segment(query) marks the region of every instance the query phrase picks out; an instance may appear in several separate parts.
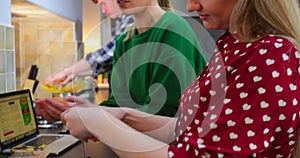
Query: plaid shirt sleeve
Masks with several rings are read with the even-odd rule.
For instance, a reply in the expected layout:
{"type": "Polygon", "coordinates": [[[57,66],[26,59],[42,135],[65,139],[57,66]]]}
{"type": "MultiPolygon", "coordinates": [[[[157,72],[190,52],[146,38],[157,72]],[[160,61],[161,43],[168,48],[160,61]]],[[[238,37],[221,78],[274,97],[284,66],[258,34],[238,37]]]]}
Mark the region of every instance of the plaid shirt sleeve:
{"type": "Polygon", "coordinates": [[[110,71],[111,69],[112,62],[116,39],[117,39],[119,35],[125,31],[127,26],[132,23],[133,23],[133,19],[131,16],[127,16],[123,15],[118,19],[120,23],[119,28],[114,28],[117,30],[118,30],[114,36],[112,38],[106,45],[99,49],[94,52],[89,53],[86,57],[86,61],[91,67],[93,71],[93,75],[92,75],[94,78],[98,76],[99,74],[110,71]]]}

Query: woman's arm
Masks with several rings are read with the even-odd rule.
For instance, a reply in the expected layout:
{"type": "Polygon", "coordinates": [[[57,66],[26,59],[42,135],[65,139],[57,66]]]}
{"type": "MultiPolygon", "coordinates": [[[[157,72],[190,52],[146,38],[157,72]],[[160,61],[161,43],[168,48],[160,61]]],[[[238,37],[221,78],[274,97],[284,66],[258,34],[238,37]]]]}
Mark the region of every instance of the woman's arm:
{"type": "MultiPolygon", "coordinates": [[[[136,130],[127,125],[118,118],[114,116],[109,112],[101,107],[94,107],[88,108],[76,107],[68,110],[62,114],[62,119],[67,128],[69,129],[71,134],[80,139],[83,139],[88,137],[95,136],[99,140],[112,148],[119,156],[123,158],[136,157],[151,158],[155,157],[162,158],[167,158],[168,144],[162,142],[136,130]]],[[[152,123],[155,124],[160,124],[158,120],[154,116],[152,123]]],[[[143,114],[138,112],[137,112],[137,114],[143,114]]]]}
{"type": "Polygon", "coordinates": [[[178,119],[169,117],[154,115],[139,111],[134,109],[128,108],[122,108],[116,107],[118,108],[108,107],[101,107],[105,110],[120,120],[121,120],[131,127],[138,131],[142,132],[159,140],[168,143],[172,142],[175,138],[174,137],[174,133],[176,121],[178,119]]]}
{"type": "Polygon", "coordinates": [[[166,143],[171,143],[175,138],[174,132],[175,130],[176,120],[178,119],[174,118],[156,115],[148,114],[135,110],[130,110],[132,111],[126,113],[122,120],[124,122],[133,128],[137,130],[155,138],[166,143]]]}
{"type": "Polygon", "coordinates": [[[77,76],[83,76],[90,75],[92,74],[92,70],[90,66],[85,60],[86,59],[81,59],[81,60],[74,64],[62,70],[56,72],[52,74],[43,80],[43,83],[46,84],[52,83],[57,84],[62,84],[64,85],[71,81],[77,76]]]}

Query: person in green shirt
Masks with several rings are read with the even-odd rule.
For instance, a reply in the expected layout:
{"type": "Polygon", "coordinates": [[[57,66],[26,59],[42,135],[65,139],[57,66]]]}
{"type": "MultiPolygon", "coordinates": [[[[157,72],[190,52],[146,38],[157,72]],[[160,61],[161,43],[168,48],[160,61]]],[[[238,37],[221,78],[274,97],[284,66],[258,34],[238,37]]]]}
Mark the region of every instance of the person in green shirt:
{"type": "MultiPolygon", "coordinates": [[[[136,26],[126,33],[120,36],[116,42],[116,47],[113,60],[113,69],[110,82],[111,92],[110,98],[99,105],[110,106],[125,106],[135,108],[148,113],[169,116],[175,116],[178,108],[178,104],[181,93],[192,81],[196,74],[200,73],[205,65],[205,60],[201,53],[201,49],[193,32],[188,23],[182,18],[170,11],[163,12],[161,16],[153,25],[142,31],[136,26]]],[[[135,23],[140,22],[135,17],[135,23]]]]}
{"type": "MultiPolygon", "coordinates": [[[[186,20],[172,12],[169,0],[147,0],[138,2],[132,1],[118,1],[120,7],[124,15],[132,15],[134,22],[124,34],[120,35],[116,42],[116,46],[113,59],[113,66],[111,74],[110,87],[111,91],[109,99],[99,104],[101,105],[115,107],[131,107],[147,113],[172,117],[176,116],[178,108],[180,96],[185,89],[202,70],[206,63],[199,43],[191,27],[186,20]]],[[[67,109],[64,105],[52,99],[46,99],[46,101],[37,100],[36,104],[47,104],[43,113],[38,113],[48,120],[52,120],[59,119],[60,113],[67,109]]],[[[74,101],[73,104],[89,106],[89,104],[81,98],[75,97],[68,97],[67,101],[74,101]]]]}

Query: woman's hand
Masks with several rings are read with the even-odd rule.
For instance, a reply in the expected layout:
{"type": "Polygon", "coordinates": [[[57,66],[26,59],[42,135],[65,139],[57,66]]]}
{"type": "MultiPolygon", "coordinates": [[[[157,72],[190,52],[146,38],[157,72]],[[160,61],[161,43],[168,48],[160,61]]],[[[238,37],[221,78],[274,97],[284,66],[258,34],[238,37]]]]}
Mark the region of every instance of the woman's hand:
{"type": "Polygon", "coordinates": [[[51,122],[59,121],[61,113],[70,108],[74,106],[85,107],[95,107],[96,105],[83,98],[74,96],[69,96],[64,99],[54,98],[37,99],[35,102],[35,111],[38,116],[41,116],[48,121],[51,122]]]}
{"type": "Polygon", "coordinates": [[[51,122],[59,121],[61,113],[73,106],[66,102],[64,102],[60,100],[52,98],[46,98],[44,99],[39,99],[35,100],[35,111],[37,115],[42,117],[48,121],[51,122]]]}
{"type": "Polygon", "coordinates": [[[60,71],[58,71],[52,74],[43,80],[43,83],[46,84],[53,84],[57,85],[55,84],[65,85],[69,82],[73,80],[76,76],[75,74],[71,73],[68,72],[70,71],[68,68],[60,71]]]}
{"type": "MultiPolygon", "coordinates": [[[[79,111],[84,112],[88,112],[89,110],[89,108],[81,107],[74,107],[67,110],[61,114],[61,119],[63,123],[69,130],[71,135],[85,142],[86,142],[90,139],[95,140],[94,136],[90,133],[83,122],[83,121],[79,113],[79,111]]],[[[92,119],[89,121],[97,121],[95,118],[95,116],[90,116],[90,118],[84,118],[87,119],[92,119]]]]}
{"type": "Polygon", "coordinates": [[[68,104],[71,106],[86,107],[93,107],[98,106],[90,102],[86,99],[81,97],[73,96],[67,96],[69,97],[65,97],[66,101],[68,101],[68,104]]]}

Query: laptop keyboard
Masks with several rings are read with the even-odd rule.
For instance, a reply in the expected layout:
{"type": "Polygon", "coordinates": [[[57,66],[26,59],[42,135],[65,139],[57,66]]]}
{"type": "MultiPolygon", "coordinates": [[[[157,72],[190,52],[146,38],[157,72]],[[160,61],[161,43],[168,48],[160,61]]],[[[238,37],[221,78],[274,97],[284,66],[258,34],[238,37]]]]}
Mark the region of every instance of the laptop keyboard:
{"type": "Polygon", "coordinates": [[[63,136],[42,136],[38,137],[35,139],[29,142],[25,143],[26,146],[36,146],[47,145],[62,137],[63,136]]]}

